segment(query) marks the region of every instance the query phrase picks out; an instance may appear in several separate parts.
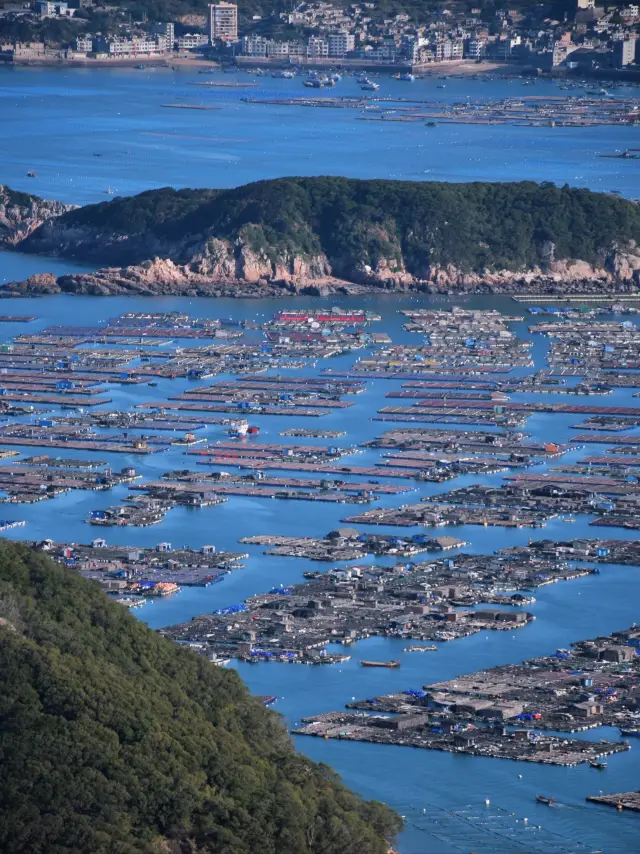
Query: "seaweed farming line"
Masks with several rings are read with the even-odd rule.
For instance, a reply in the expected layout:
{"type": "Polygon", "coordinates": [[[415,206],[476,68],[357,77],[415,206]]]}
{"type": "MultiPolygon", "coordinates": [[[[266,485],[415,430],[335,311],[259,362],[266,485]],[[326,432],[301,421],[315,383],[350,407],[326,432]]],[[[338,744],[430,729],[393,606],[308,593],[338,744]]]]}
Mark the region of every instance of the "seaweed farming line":
{"type": "MultiPolygon", "coordinates": [[[[457,809],[448,809],[430,803],[421,809],[416,807],[404,809],[399,805],[394,806],[402,815],[406,826],[445,844],[451,849],[471,854],[495,854],[498,843],[501,854],[515,853],[542,854],[605,854],[601,849],[595,849],[584,843],[572,840],[559,832],[548,829],[531,818],[517,816],[514,812],[500,806],[469,804],[457,809]]],[[[571,809],[590,809],[584,806],[558,805],[571,809]]],[[[429,854],[441,854],[436,849],[429,847],[429,854]]],[[[617,851],[615,846],[608,851],[617,851]]]]}

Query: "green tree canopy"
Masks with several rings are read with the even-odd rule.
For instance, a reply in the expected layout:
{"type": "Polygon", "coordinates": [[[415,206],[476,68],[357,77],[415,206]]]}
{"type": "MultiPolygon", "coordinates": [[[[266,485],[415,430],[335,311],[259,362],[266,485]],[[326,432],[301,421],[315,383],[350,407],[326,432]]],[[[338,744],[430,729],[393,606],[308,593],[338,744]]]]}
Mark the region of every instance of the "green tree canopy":
{"type": "Polygon", "coordinates": [[[382,804],[363,801],[344,787],[330,769],[296,754],[277,715],[251,697],[235,671],[225,671],[153,632],[102,593],[97,586],[26,546],[6,542],[0,545],[0,793],[0,851],[9,854],[257,854],[386,854],[389,839],[401,827],[398,817],[382,804]]]}

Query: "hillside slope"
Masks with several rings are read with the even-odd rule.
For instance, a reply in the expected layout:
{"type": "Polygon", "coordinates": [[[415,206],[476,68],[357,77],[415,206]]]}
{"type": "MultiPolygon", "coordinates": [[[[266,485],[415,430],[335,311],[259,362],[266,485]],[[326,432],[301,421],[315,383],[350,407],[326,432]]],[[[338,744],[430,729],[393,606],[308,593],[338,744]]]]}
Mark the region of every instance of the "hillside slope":
{"type": "Polygon", "coordinates": [[[333,278],[372,287],[411,287],[423,284],[465,289],[487,284],[500,289],[525,278],[547,277],[566,282],[593,280],[623,286],[636,284],[640,274],[640,207],[609,194],[533,182],[453,184],[321,177],[275,179],[223,191],[163,189],[74,210],[46,222],[18,245],[22,251],[52,253],[119,267],[88,277],[67,277],[46,283],[42,290],[97,293],[196,292],[205,284],[283,283],[294,288],[333,278]]]}
{"type": "Polygon", "coordinates": [[[389,849],[385,838],[397,831],[400,820],[382,804],[364,802],[344,788],[330,770],[295,754],[278,717],[250,696],[235,671],[225,671],[154,633],[91,583],[24,545],[0,543],[0,751],[3,772],[0,778],[0,850],[5,854],[242,854],[380,854],[389,849]]]}

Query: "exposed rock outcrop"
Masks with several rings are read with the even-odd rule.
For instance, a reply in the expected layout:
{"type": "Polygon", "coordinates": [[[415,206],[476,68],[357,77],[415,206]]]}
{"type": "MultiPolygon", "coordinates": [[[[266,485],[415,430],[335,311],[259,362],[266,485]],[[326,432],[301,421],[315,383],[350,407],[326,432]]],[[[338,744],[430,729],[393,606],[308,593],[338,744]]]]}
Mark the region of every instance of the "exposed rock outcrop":
{"type": "Polygon", "coordinates": [[[67,274],[57,278],[49,274],[40,274],[6,286],[7,290],[21,294],[150,295],[268,297],[281,295],[286,292],[322,295],[340,292],[419,291],[434,293],[517,293],[560,294],[586,292],[621,293],[635,291],[640,285],[640,248],[633,246],[607,257],[604,266],[594,266],[582,261],[551,261],[545,269],[538,267],[525,271],[497,271],[465,272],[452,265],[428,267],[420,278],[392,263],[379,262],[375,269],[365,264],[358,264],[351,271],[343,269],[341,278],[334,277],[328,260],[322,256],[311,258],[289,257],[273,261],[244,246],[209,240],[206,247],[187,264],[179,264],[168,258],[158,258],[122,268],[104,268],[90,274],[67,274]]]}
{"type": "Polygon", "coordinates": [[[37,229],[50,219],[55,218],[73,209],[74,206],[64,204],[60,202],[44,200],[36,196],[14,191],[4,185],[0,185],[0,248],[14,247],[26,239],[37,229]]]}

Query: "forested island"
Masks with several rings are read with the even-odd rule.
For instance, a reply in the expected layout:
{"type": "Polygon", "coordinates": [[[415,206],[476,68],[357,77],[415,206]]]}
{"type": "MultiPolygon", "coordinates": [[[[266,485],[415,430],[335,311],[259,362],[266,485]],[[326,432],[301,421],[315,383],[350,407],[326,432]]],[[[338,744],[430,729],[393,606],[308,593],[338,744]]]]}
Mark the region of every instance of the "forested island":
{"type": "Polygon", "coordinates": [[[0,752],[2,756],[0,848],[4,854],[64,854],[161,854],[386,854],[402,822],[384,804],[363,801],[344,787],[328,767],[313,763],[295,752],[279,717],[250,695],[235,671],[218,668],[204,658],[150,630],[90,582],[41,553],[18,543],[0,543],[0,752]]]}
{"type": "Polygon", "coordinates": [[[620,291],[636,290],[640,274],[640,207],[615,195],[547,183],[444,183],[314,177],[273,179],[226,190],[161,189],[80,208],[48,213],[44,202],[13,203],[6,188],[0,188],[0,241],[22,251],[90,261],[101,267],[95,274],[41,275],[6,287],[14,293],[145,294],[268,296],[290,292],[323,293],[377,289],[488,293],[520,291],[545,292],[570,289],[620,291]],[[11,238],[13,228],[25,236],[11,238]]]}

